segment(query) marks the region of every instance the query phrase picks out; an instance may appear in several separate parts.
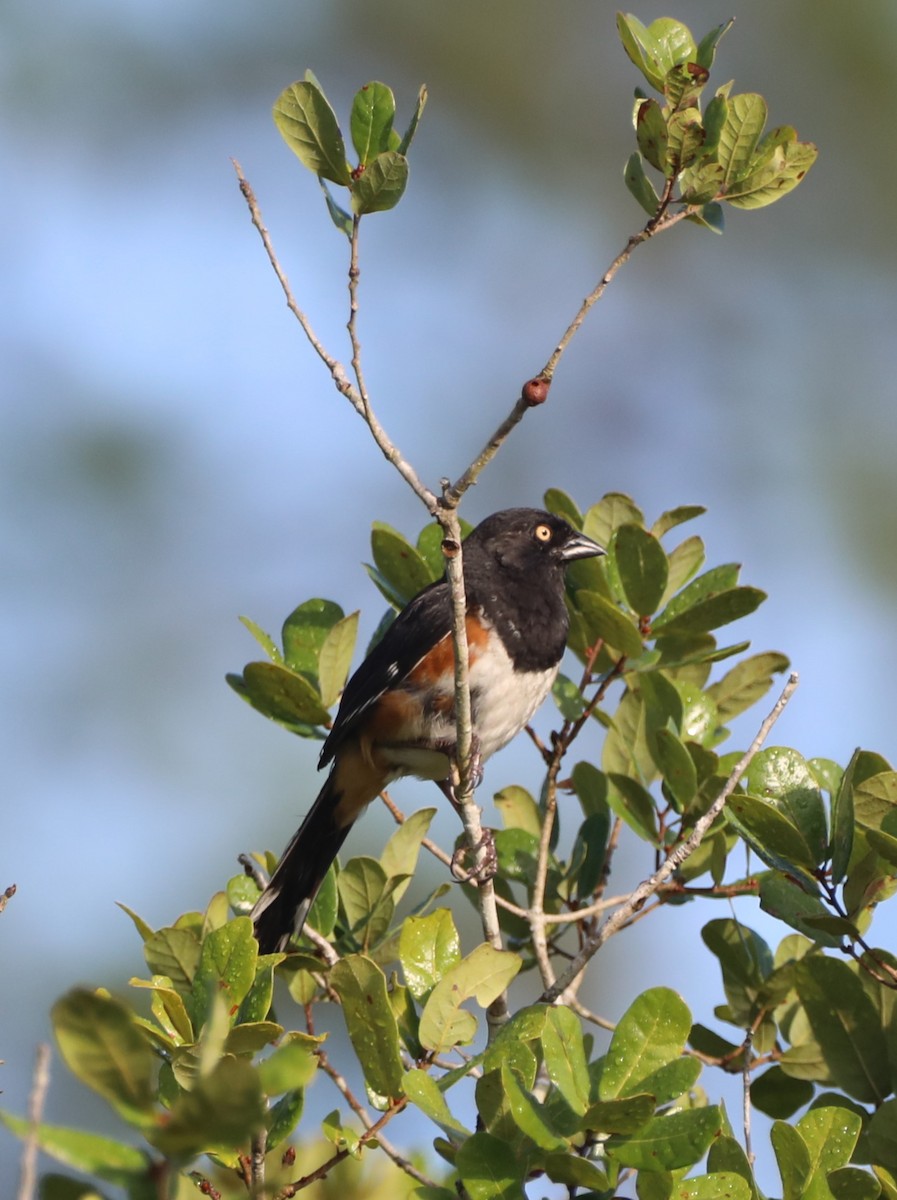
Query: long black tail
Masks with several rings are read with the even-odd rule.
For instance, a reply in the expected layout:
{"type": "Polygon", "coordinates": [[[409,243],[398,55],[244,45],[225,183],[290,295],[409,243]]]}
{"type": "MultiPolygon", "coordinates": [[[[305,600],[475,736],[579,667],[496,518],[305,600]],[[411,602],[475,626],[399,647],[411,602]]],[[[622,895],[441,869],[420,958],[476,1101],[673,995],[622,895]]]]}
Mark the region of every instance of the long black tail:
{"type": "Polygon", "coordinates": [[[260,950],[262,954],[286,950],[291,937],[300,933],[318,889],[361,809],[356,810],[347,821],[341,791],[336,785],[334,772],[328,778],[315,802],[285,850],[266,888],[255,905],[251,913],[260,950]]]}

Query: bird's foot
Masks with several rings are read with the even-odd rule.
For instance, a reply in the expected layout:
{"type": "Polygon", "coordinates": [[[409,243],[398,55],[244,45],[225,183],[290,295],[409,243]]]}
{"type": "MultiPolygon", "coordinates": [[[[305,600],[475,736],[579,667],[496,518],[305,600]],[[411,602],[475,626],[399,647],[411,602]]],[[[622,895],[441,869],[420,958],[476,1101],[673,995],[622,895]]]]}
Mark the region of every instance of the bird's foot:
{"type": "Polygon", "coordinates": [[[474,849],[464,843],[458,847],[452,858],[450,867],[452,874],[459,882],[479,884],[485,883],[496,875],[498,867],[497,854],[493,830],[485,826],[479,841],[474,849]],[[465,867],[465,860],[471,855],[475,855],[477,860],[472,868],[465,867]]]}

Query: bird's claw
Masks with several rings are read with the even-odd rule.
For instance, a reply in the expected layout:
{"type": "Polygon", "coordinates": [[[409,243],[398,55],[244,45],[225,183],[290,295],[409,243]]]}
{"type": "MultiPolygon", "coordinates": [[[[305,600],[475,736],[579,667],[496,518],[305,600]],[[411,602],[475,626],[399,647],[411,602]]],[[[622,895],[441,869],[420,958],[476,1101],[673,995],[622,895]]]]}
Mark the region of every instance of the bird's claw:
{"type": "Polygon", "coordinates": [[[474,849],[465,844],[459,846],[452,857],[450,868],[453,876],[461,883],[473,883],[478,885],[493,879],[499,869],[493,829],[486,827],[482,831],[482,836],[474,849]],[[471,853],[479,859],[471,869],[464,867],[464,861],[471,853]]]}

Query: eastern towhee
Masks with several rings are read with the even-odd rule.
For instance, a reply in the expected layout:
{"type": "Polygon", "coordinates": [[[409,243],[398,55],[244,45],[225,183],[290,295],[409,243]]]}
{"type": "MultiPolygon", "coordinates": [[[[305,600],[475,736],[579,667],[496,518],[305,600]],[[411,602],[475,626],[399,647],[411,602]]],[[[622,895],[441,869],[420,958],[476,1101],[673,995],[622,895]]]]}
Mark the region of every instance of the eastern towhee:
{"type": "MultiPolygon", "coordinates": [[[[456,737],[454,709],[454,661],[449,584],[444,579],[430,584],[406,605],[346,685],[335,721],[324,743],[318,766],[331,765],[321,792],[288,846],[251,914],[261,953],[283,950],[302,927],[317,890],[355,820],[387,784],[404,775],[437,781],[446,788],[453,772],[456,737]]],[[[508,743],[529,721],[552,687],[564,651],[569,625],[564,596],[564,570],[571,561],[605,553],[599,545],[556,516],[536,509],[518,508],[497,512],[480,523],[463,542],[463,571],[466,595],[469,678],[475,746],[479,764],[508,743]]]]}

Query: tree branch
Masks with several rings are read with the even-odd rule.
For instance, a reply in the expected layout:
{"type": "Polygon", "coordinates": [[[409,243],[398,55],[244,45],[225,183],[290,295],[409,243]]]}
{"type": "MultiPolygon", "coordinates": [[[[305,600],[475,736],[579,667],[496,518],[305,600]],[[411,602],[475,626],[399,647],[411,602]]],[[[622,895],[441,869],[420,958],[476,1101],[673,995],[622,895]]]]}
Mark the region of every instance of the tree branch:
{"type": "Polygon", "coordinates": [[[50,1046],[44,1042],[37,1046],[28,1110],[29,1122],[29,1130],[24,1143],[22,1152],[17,1200],[34,1200],[37,1194],[38,1128],[41,1122],[50,1080],[50,1046]]]}
{"type": "Polygon", "coordinates": [[[696,823],[690,836],[672,850],[655,873],[638,885],[626,902],[617,909],[586,942],[554,984],[543,992],[540,1002],[555,1003],[574,982],[594,955],[615,932],[633,917],[676,869],[700,844],[708,830],[722,810],[753,758],[761,748],[798,685],[798,674],[792,673],[772,710],[762,723],[750,747],[735,766],[719,795],[709,809],[696,823]]]}

